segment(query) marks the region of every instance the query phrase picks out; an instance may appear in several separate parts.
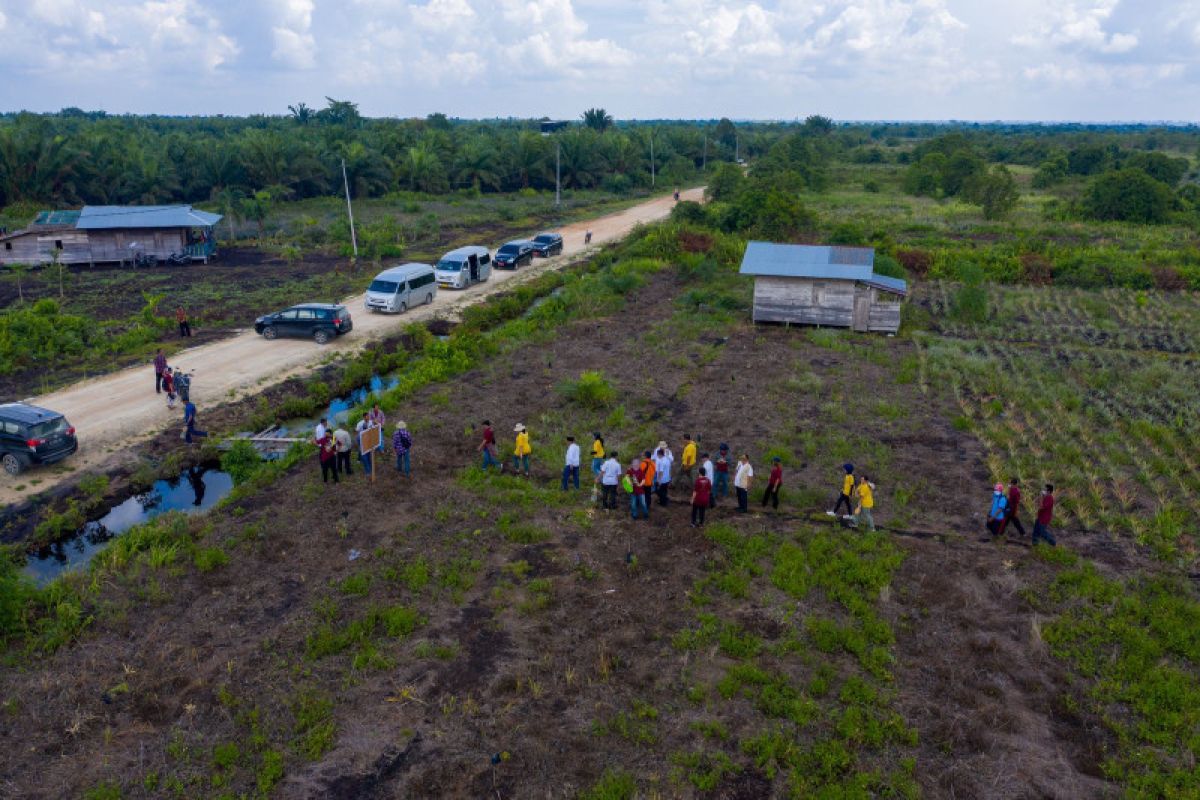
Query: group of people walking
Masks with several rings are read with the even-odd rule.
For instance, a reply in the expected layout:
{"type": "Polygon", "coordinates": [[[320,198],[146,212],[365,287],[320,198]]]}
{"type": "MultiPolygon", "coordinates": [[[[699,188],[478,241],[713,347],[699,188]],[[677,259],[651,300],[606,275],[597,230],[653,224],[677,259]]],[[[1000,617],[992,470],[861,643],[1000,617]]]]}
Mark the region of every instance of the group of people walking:
{"type": "MultiPolygon", "coordinates": [[[[990,541],[1005,535],[1010,525],[1018,531],[1018,536],[1024,539],[1026,532],[1019,515],[1022,496],[1019,479],[1013,477],[1006,492],[1003,484],[998,483],[994,486],[991,504],[987,515],[986,528],[991,535],[990,541]]],[[[1031,544],[1035,544],[1041,539],[1051,546],[1056,546],[1056,541],[1049,527],[1052,520],[1055,503],[1053,484],[1045,484],[1040,494],[1037,511],[1031,537],[1031,544]]]]}
{"type": "Polygon", "coordinates": [[[183,429],[180,437],[190,445],[195,439],[207,437],[208,433],[197,428],[196,407],[190,398],[192,375],[181,367],[173,367],[169,365],[163,350],[159,347],[153,360],[156,394],[167,394],[166,406],[170,410],[175,410],[178,401],[183,401],[183,429]]]}

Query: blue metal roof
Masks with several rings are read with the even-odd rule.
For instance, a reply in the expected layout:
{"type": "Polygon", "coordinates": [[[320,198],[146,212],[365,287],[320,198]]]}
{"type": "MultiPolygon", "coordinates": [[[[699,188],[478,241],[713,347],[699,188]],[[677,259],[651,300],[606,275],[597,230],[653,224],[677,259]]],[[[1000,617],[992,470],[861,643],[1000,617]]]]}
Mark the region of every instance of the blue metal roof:
{"type": "Polygon", "coordinates": [[[873,270],[874,252],[872,248],[857,247],[780,244],[752,240],[747,246],[740,269],[741,274],[762,276],[849,280],[860,281],[877,288],[901,294],[907,294],[906,281],[876,274],[873,270]]]}
{"type": "Polygon", "coordinates": [[[802,277],[827,279],[866,280],[871,277],[875,251],[870,248],[781,244],[753,241],[747,245],[740,270],[742,274],[784,277],[802,277]]]}
{"type": "Polygon", "coordinates": [[[75,227],[79,229],[170,228],[212,227],[223,218],[219,215],[193,209],[190,205],[179,205],[147,206],[84,206],[75,227]]]}

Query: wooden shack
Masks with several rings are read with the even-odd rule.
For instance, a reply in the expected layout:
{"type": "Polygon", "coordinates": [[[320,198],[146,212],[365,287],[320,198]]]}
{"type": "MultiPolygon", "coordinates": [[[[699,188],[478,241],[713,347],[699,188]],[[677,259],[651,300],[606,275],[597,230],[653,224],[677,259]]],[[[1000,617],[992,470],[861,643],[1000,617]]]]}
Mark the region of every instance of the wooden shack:
{"type": "Polygon", "coordinates": [[[161,261],[174,254],[181,254],[192,260],[206,262],[216,251],[216,242],[212,227],[221,219],[220,215],[197,210],[187,205],[165,206],[86,206],[80,211],[42,211],[29,227],[0,236],[0,264],[46,264],[56,262],[66,264],[133,263],[137,256],[148,256],[161,261]]]}
{"type": "Polygon", "coordinates": [[[873,269],[874,253],[872,248],[781,244],[753,241],[748,244],[739,273],[754,276],[753,321],[851,328],[856,331],[896,332],[900,326],[902,302],[907,293],[906,281],[876,274],[873,269]]]}

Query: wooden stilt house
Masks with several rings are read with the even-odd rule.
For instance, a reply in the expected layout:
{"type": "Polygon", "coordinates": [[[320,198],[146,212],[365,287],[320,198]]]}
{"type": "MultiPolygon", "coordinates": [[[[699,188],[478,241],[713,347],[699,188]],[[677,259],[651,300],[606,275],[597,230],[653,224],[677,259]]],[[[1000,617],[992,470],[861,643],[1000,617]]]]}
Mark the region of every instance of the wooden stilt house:
{"type": "Polygon", "coordinates": [[[872,248],[782,244],[754,241],[748,244],[739,273],[754,276],[753,321],[758,322],[775,322],[850,328],[857,331],[897,332],[900,325],[902,302],[907,293],[906,281],[876,274],[873,269],[874,253],[872,248]]]}

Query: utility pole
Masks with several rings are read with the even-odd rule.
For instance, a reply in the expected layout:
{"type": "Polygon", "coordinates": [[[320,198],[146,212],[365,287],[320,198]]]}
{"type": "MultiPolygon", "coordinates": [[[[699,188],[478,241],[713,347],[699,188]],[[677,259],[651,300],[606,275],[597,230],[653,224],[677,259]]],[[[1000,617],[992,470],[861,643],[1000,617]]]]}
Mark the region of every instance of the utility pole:
{"type": "Polygon", "coordinates": [[[651,165],[652,189],[656,183],[656,176],[655,161],[653,137],[653,130],[650,131],[650,145],[651,165]]]}
{"type": "Polygon", "coordinates": [[[561,204],[561,142],[556,137],[556,194],[555,207],[559,208],[561,204]]]}
{"type": "Polygon", "coordinates": [[[345,161],[343,158],[341,162],[347,206],[354,259],[357,260],[358,254],[355,229],[352,211],[350,192],[349,191],[345,161]]]}

